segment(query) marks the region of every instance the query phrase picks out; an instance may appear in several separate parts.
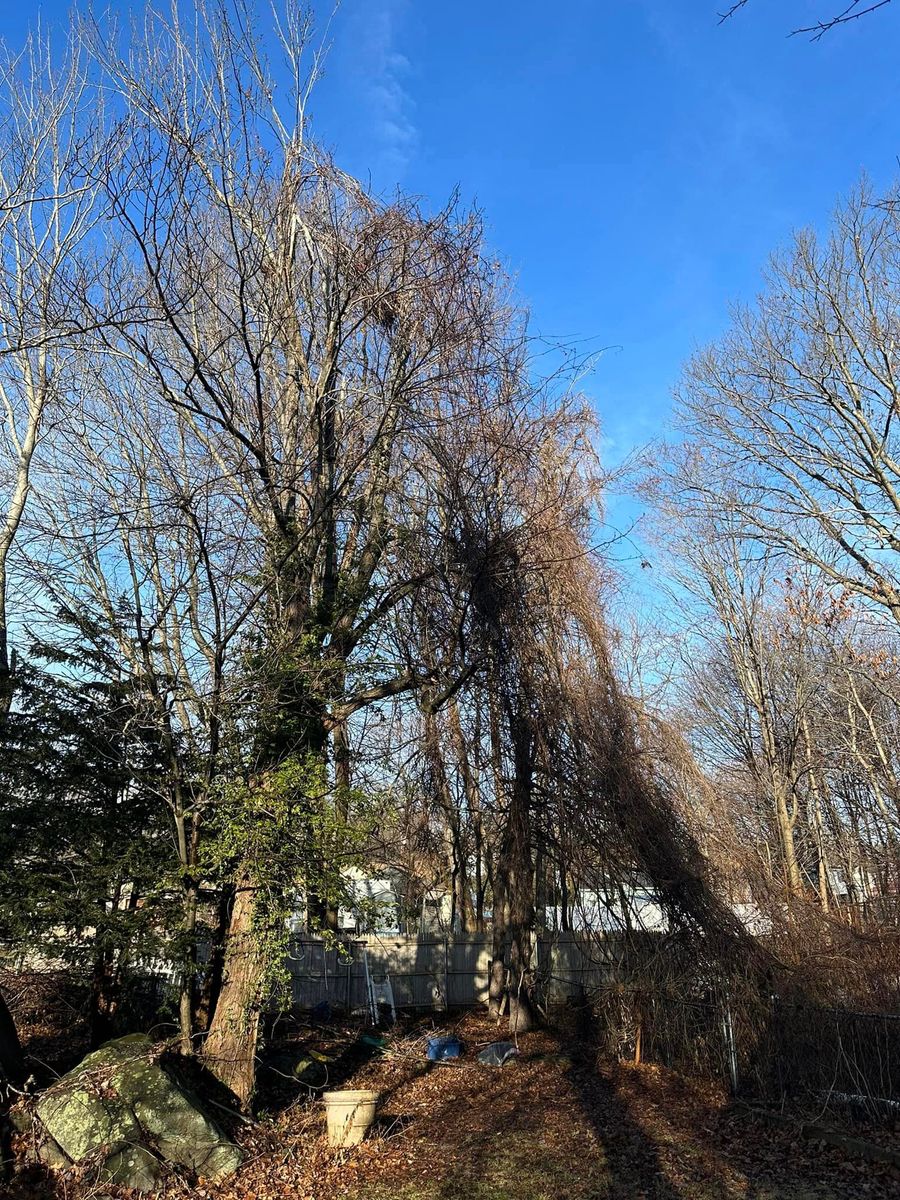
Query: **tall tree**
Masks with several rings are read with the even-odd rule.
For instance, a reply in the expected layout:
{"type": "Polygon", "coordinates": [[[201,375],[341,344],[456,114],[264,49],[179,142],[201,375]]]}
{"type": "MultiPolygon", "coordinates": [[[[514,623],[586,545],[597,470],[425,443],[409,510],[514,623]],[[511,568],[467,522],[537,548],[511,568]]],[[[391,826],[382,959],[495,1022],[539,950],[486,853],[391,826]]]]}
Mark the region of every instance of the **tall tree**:
{"type": "Polygon", "coordinates": [[[68,402],[68,360],[74,340],[86,321],[84,296],[92,281],[86,244],[101,213],[95,171],[99,161],[111,161],[100,99],[90,85],[87,60],[73,35],[58,57],[47,40],[34,34],[19,55],[0,49],[0,87],[4,114],[0,129],[0,404],[3,415],[0,447],[0,722],[12,703],[14,656],[10,643],[10,581],[13,549],[22,524],[32,483],[33,461],[52,407],[68,402]]]}
{"type": "MultiPolygon", "coordinates": [[[[441,420],[440,395],[488,374],[506,315],[496,299],[495,269],[482,253],[479,220],[454,208],[427,217],[409,202],[378,204],[330,162],[308,138],[304,117],[306,27],[293,15],[281,26],[294,89],[279,103],[246,8],[231,17],[201,5],[194,30],[155,17],[127,59],[97,30],[92,49],[126,113],[127,149],[119,170],[104,173],[107,201],[122,234],[131,302],[108,342],[108,353],[129,364],[140,387],[158,396],[191,452],[217,480],[218,502],[241,514],[243,605],[252,709],[245,766],[247,804],[290,781],[295,793],[285,801],[302,828],[328,766],[329,737],[361,708],[415,686],[419,667],[385,656],[379,640],[394,608],[420,584],[420,573],[402,574],[398,547],[415,535],[416,502],[409,502],[410,465],[426,431],[441,420]]],[[[282,920],[279,906],[265,907],[293,886],[290,863],[267,859],[273,877],[261,880],[257,823],[245,857],[234,845],[232,913],[223,985],[204,1047],[205,1058],[245,1103],[252,1088],[256,1024],[269,970],[277,957],[270,940],[282,920]]],[[[286,829],[277,844],[291,850],[292,835],[286,829]]],[[[328,897],[318,897],[323,921],[328,897]]]]}
{"type": "MultiPolygon", "coordinates": [[[[51,51],[49,40],[32,35],[19,55],[0,47],[0,92],[3,114],[0,124],[0,439],[0,738],[14,698],[16,656],[9,632],[17,605],[11,587],[14,576],[14,552],[32,485],[33,463],[50,411],[66,397],[67,354],[84,312],[82,297],[91,277],[80,254],[98,217],[97,189],[93,180],[93,165],[106,154],[102,105],[90,88],[85,57],[72,37],[65,44],[61,58],[51,51]]],[[[0,996],[0,1072],[14,1079],[21,1071],[21,1059],[11,1018],[0,996]]]]}
{"type": "Polygon", "coordinates": [[[732,512],[744,531],[795,561],[804,562],[900,621],[900,564],[897,520],[900,513],[900,466],[897,439],[898,384],[895,357],[900,258],[900,211],[893,195],[881,202],[865,182],[837,213],[831,233],[822,240],[809,231],[799,234],[790,250],[772,260],[765,292],[754,307],[736,312],[732,329],[720,343],[694,357],[679,389],[681,421],[694,462],[685,473],[684,505],[700,512],[716,507],[732,512]]]}

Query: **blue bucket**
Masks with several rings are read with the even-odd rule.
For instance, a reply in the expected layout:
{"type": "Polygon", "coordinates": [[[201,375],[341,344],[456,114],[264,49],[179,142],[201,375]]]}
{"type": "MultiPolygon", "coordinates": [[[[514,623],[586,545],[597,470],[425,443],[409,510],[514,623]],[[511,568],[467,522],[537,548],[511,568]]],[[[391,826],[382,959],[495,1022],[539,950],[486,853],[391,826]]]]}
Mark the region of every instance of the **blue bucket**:
{"type": "Polygon", "coordinates": [[[453,1035],[428,1038],[427,1060],[437,1062],[458,1058],[462,1052],[462,1046],[460,1040],[453,1035]]]}

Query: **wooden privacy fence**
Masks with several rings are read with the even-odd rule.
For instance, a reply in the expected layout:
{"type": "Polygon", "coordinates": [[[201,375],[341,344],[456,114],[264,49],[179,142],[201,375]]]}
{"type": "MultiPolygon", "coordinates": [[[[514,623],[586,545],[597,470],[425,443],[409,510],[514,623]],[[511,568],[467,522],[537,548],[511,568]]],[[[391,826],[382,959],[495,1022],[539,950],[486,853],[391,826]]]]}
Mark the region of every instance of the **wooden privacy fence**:
{"type": "MultiPolygon", "coordinates": [[[[458,935],[446,938],[413,935],[356,938],[331,947],[318,938],[300,937],[293,941],[287,964],[290,973],[293,1006],[308,1010],[322,1003],[351,1010],[366,1006],[366,967],[375,980],[389,974],[397,1007],[424,1008],[470,1007],[487,1001],[491,948],[491,935],[458,935]]],[[[610,938],[607,950],[599,957],[596,938],[582,939],[576,934],[555,934],[538,940],[536,963],[543,994],[551,1002],[559,1002],[584,991],[606,986],[615,978],[621,951],[617,938],[610,938]]]]}

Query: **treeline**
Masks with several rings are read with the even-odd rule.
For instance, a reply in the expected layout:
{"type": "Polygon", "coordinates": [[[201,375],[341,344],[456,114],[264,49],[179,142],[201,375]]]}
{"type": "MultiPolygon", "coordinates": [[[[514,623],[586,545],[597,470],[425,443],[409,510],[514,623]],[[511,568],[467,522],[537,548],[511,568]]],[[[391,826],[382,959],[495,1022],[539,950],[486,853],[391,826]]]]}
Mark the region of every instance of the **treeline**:
{"type": "Polygon", "coordinates": [[[685,372],[678,394],[683,444],[670,452],[656,483],[678,601],[691,620],[681,620],[686,646],[673,695],[685,735],[708,771],[707,846],[733,881],[734,894],[782,922],[797,923],[810,906],[830,919],[794,947],[821,954],[826,974],[858,998],[870,987],[887,1007],[898,1001],[892,978],[900,906],[898,743],[900,688],[898,537],[900,513],[900,458],[897,359],[900,282],[900,212],[896,190],[880,196],[865,181],[839,209],[826,235],[803,232],[771,264],[763,292],[752,306],[736,311],[731,329],[720,343],[697,355],[685,372]],[[882,963],[870,974],[862,973],[838,931],[849,926],[878,938],[882,963]]]}
{"type": "MultiPolygon", "coordinates": [[[[68,962],[90,977],[94,1041],[116,1024],[130,978],[172,969],[179,1039],[246,1105],[252,1095],[259,1019],[281,976],[289,919],[302,908],[308,927],[334,936],[340,907],[354,903],[351,869],[435,880],[450,894],[455,928],[493,931],[492,1011],[522,1030],[540,1009],[533,936],[551,908],[565,925],[602,907],[624,933],[641,928],[640,895],[650,894],[694,979],[717,989],[738,975],[764,995],[774,955],[795,964],[798,944],[827,948],[834,928],[867,930],[896,894],[895,530],[893,345],[897,243],[894,205],[859,196],[826,248],[802,238],[758,310],[740,316],[733,336],[694,363],[684,385],[687,442],[667,457],[657,516],[683,573],[679,605],[706,614],[677,673],[682,704],[659,712],[623,691],[604,614],[612,576],[599,546],[605,479],[594,450],[594,420],[569,364],[548,377],[478,216],[455,201],[436,213],[403,196],[383,201],[344,173],[313,139],[306,110],[318,66],[307,21],[288,10],[277,30],[255,29],[249,6],[212,3],[148,18],[128,33],[85,19],[63,48],[35,39],[3,64],[0,151],[0,396],[4,409],[0,474],[0,933],[4,962],[68,962]],[[771,945],[760,950],[736,915],[744,903],[765,914],[771,945]]],[[[10,1079],[22,1070],[8,1022],[0,1012],[0,1065],[10,1079]]]]}
{"type": "Polygon", "coordinates": [[[109,25],[83,21],[61,54],[36,37],[3,67],[5,120],[0,143],[0,391],[5,408],[0,595],[0,681],[3,748],[0,844],[0,922],[8,962],[36,955],[90,971],[95,1040],[113,1023],[127,977],[163,963],[176,967],[180,1039],[246,1104],[252,1092],[259,1016],[279,978],[290,916],[303,904],[311,928],[333,931],[351,867],[389,861],[386,847],[417,847],[407,816],[444,842],[461,922],[491,921],[496,945],[491,1005],[523,1029],[534,1012],[533,930],[548,886],[568,887],[574,845],[590,870],[645,871],[696,928],[712,912],[730,929],[729,916],[706,897],[689,834],[656,793],[611,669],[600,605],[604,568],[592,548],[603,481],[592,446],[593,419],[566,372],[549,378],[537,372],[525,318],[484,239],[479,216],[455,203],[433,214],[402,196],[382,202],[340,169],[312,138],[305,109],[317,68],[306,23],[289,9],[277,33],[281,72],[273,79],[249,7],[204,5],[165,17],[152,14],[124,39],[109,25]]]}

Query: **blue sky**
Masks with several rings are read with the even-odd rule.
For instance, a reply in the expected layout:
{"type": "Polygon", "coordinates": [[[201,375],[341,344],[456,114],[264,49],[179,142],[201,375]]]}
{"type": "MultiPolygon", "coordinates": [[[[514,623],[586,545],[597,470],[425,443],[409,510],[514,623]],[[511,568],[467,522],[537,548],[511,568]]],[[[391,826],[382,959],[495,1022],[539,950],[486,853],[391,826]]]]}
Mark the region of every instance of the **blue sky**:
{"type": "Polygon", "coordinates": [[[385,189],[397,183],[438,203],[455,185],[484,208],[493,244],[515,272],[537,330],[609,346],[589,382],[613,457],[660,433],[670,413],[670,390],[686,355],[724,328],[730,302],[753,299],[767,255],[799,225],[825,223],[835,203],[866,169],[878,184],[894,177],[900,152],[900,3],[814,43],[786,36],[793,23],[829,13],[832,0],[756,0],[724,27],[716,23],[723,0],[571,0],[553,6],[531,0],[345,0],[333,26],[327,75],[313,108],[319,127],[349,168],[385,189]]]}
{"type": "MultiPolygon", "coordinates": [[[[825,225],[836,202],[866,170],[877,184],[893,179],[900,150],[900,3],[814,43],[788,34],[792,27],[834,12],[834,0],[751,0],[745,11],[721,27],[716,21],[724,0],[567,0],[555,6],[528,0],[345,0],[333,25],[327,73],[313,108],[320,129],[349,169],[386,190],[397,183],[438,203],[457,185],[484,209],[492,242],[515,273],[537,330],[609,348],[586,383],[602,422],[605,456],[613,463],[667,430],[674,382],[687,355],[724,329],[732,301],[753,300],[767,256],[801,224],[825,225]]],[[[627,540],[616,552],[643,595],[652,581],[636,565],[647,551],[627,540]]],[[[638,511],[633,501],[619,499],[608,506],[613,527],[629,528],[638,511]]]]}
{"type": "MultiPolygon", "coordinates": [[[[597,405],[611,462],[664,431],[671,410],[670,391],[685,356],[724,328],[729,302],[753,299],[767,255],[800,224],[824,224],[836,200],[851,188],[864,168],[879,185],[894,177],[900,152],[900,3],[814,43],[786,36],[791,26],[832,13],[837,0],[754,0],[724,27],[716,23],[725,0],[565,0],[555,6],[530,0],[344,0],[330,27],[331,50],[312,108],[316,129],[345,167],[387,194],[398,184],[437,206],[455,187],[485,210],[491,243],[514,272],[537,331],[607,348],[586,385],[597,405]]],[[[54,0],[41,4],[0,4],[0,36],[16,43],[39,11],[47,21],[61,20],[69,7],[54,0]]],[[[331,8],[321,3],[322,27],[331,8]]]]}

